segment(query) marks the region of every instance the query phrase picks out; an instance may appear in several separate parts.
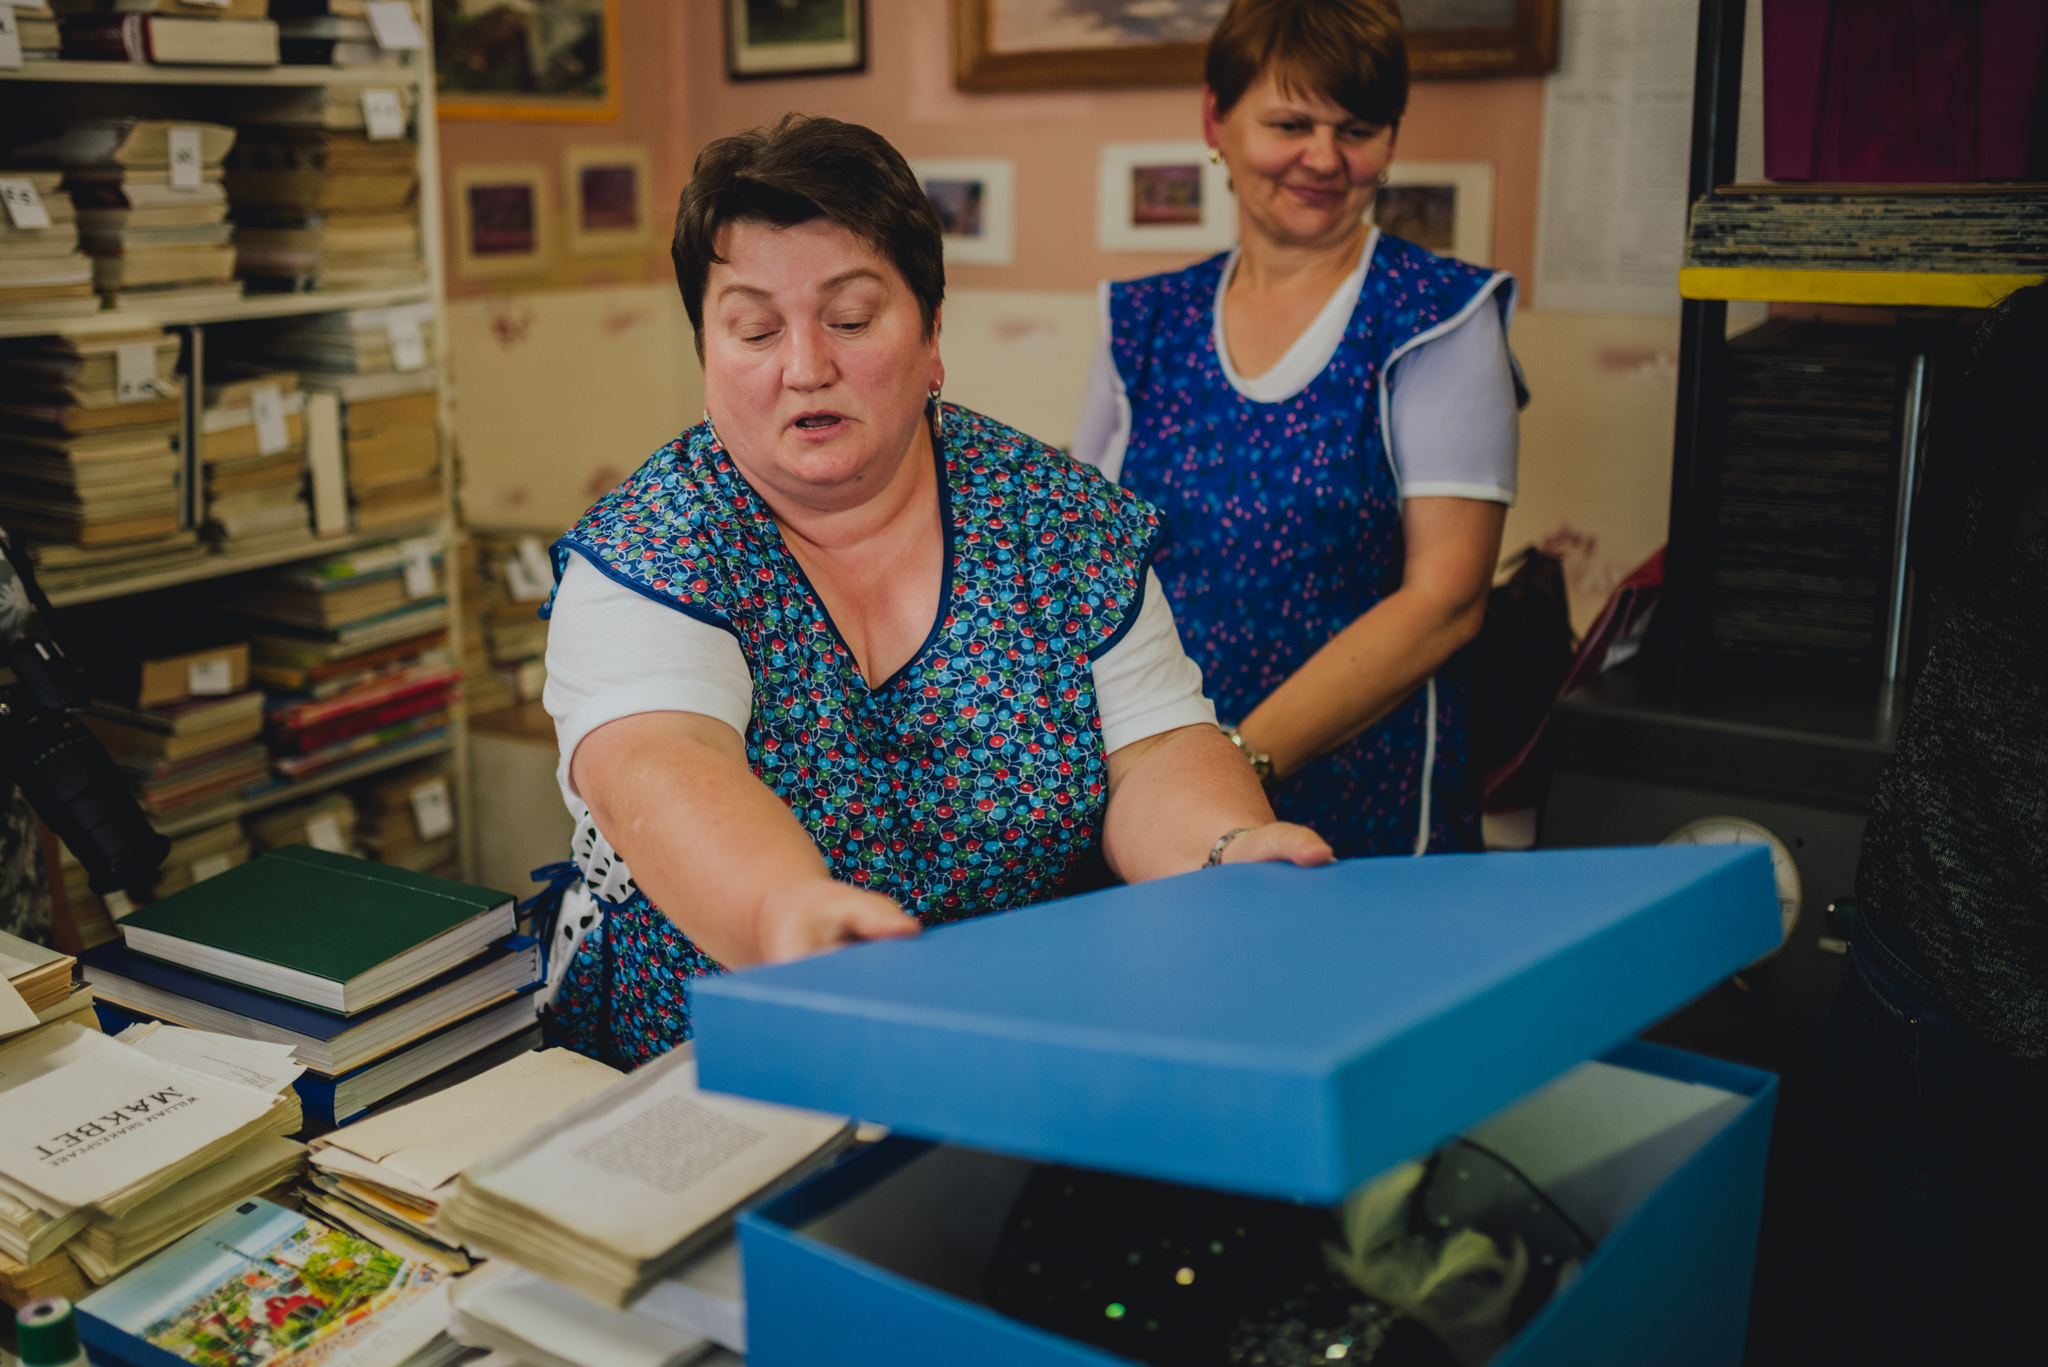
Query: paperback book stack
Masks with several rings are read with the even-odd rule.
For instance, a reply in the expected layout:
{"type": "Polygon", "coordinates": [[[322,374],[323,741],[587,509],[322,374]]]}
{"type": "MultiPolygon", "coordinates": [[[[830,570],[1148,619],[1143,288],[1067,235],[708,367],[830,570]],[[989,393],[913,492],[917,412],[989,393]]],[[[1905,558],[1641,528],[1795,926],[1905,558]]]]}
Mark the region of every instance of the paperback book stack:
{"type": "Polygon", "coordinates": [[[286,36],[284,59],[287,63],[352,68],[401,66],[403,51],[381,47],[368,21],[365,0],[271,0],[271,13],[277,17],[286,36]]]}
{"type": "Polygon", "coordinates": [[[206,385],[197,441],[203,496],[202,526],[205,534],[225,552],[257,552],[311,542],[313,536],[306,478],[305,397],[293,372],[259,371],[247,376],[206,385]]]}
{"type": "Polygon", "coordinates": [[[267,771],[267,754],[260,740],[263,728],[263,695],[254,689],[219,697],[194,698],[156,707],[135,707],[97,698],[84,718],[123,773],[127,775],[139,805],[153,817],[183,816],[262,781],[267,771]]]}
{"type": "Polygon", "coordinates": [[[519,701],[513,682],[492,669],[486,625],[489,611],[487,604],[492,590],[488,561],[479,534],[472,530],[458,541],[456,551],[464,618],[462,659],[465,713],[472,718],[509,708],[519,701]]]}
{"type": "Polygon", "coordinates": [[[1696,203],[1691,210],[1687,262],[1690,266],[2014,274],[2048,273],[2048,186],[2001,183],[1965,184],[1806,185],[1772,182],[1724,185],[1696,203]]]}
{"type": "Polygon", "coordinates": [[[68,195],[60,193],[61,171],[0,168],[0,304],[0,319],[73,317],[98,311],[99,301],[93,289],[93,262],[80,249],[76,212],[68,195]]]}
{"type": "Polygon", "coordinates": [[[544,687],[548,625],[537,612],[549,596],[554,579],[541,536],[473,532],[478,557],[476,597],[463,601],[477,604],[477,630],[482,639],[484,660],[495,681],[502,683],[514,701],[538,701],[544,687]]]}
{"type": "Polygon", "coordinates": [[[263,289],[387,289],[420,283],[426,277],[414,204],[418,192],[417,149],[406,137],[374,140],[365,133],[303,128],[245,127],[228,163],[226,182],[233,209],[239,275],[263,289]]]}
{"type": "Polygon", "coordinates": [[[55,60],[60,57],[61,33],[55,10],[41,0],[15,0],[13,10],[24,62],[55,60]]]}
{"type": "Polygon", "coordinates": [[[315,665],[374,654],[383,657],[353,675],[329,676],[330,687],[274,693],[266,708],[273,771],[287,780],[304,779],[340,764],[410,749],[425,749],[445,738],[462,676],[443,646],[409,648],[427,634],[446,631],[447,605],[438,546],[416,541],[277,569],[230,601],[233,608],[262,624],[254,645],[262,660],[292,659],[315,665]]]}
{"type": "Polygon", "coordinates": [[[296,844],[343,854],[356,854],[357,814],[355,804],[346,793],[336,791],[274,809],[248,818],[246,822],[253,848],[260,853],[296,844]]]}
{"type": "Polygon", "coordinates": [[[57,1023],[73,1019],[97,1029],[91,1014],[92,993],[76,974],[76,962],[72,957],[0,931],[0,1041],[14,1041],[51,1028],[57,1023]]]}
{"type": "MultiPolygon", "coordinates": [[[[251,677],[281,706],[331,699],[384,682],[424,666],[449,664],[447,605],[428,594],[409,602],[384,620],[359,623],[337,633],[273,630],[261,631],[252,642],[251,677]]],[[[354,580],[404,570],[419,559],[401,543],[385,543],[295,566],[297,583],[354,580]]]]}
{"type": "Polygon", "coordinates": [[[172,1036],[125,1044],[73,1023],[0,1047],[0,1254],[29,1266],[48,1258],[96,1223],[133,1219],[143,1207],[246,1146],[297,1131],[304,1122],[293,1082],[299,1070],[272,1054],[241,1050],[224,1059],[222,1049],[172,1036]],[[126,1118],[118,1127],[101,1122],[116,1111],[126,1118]]]}
{"type": "Polygon", "coordinates": [[[453,765],[447,756],[439,756],[365,782],[356,790],[357,838],[364,851],[377,861],[426,872],[450,874],[457,856],[450,774],[453,765]]]}
{"type": "Polygon", "coordinates": [[[238,298],[220,163],[235,141],[235,130],[224,125],[108,117],[76,123],[59,136],[21,148],[19,155],[65,168],[64,184],[77,211],[82,246],[93,259],[95,288],[113,299],[115,307],[148,307],[164,303],[209,303],[238,298]]]}
{"type": "Polygon", "coordinates": [[[512,900],[502,893],[293,843],[131,914],[122,924],[125,941],[88,950],[80,957],[106,1021],[159,1020],[289,1048],[308,1072],[296,1084],[311,1123],[329,1127],[423,1086],[460,1081],[536,1046],[539,1036],[535,993],[541,974],[537,942],[517,935],[512,900]]]}
{"type": "Polygon", "coordinates": [[[165,64],[270,66],[280,59],[277,26],[266,17],[266,0],[93,0],[51,0],[63,20],[63,57],[74,60],[151,62],[165,64]]]}
{"type": "Polygon", "coordinates": [[[190,533],[181,535],[181,468],[175,448],[182,409],[177,340],[159,330],[87,338],[41,337],[0,344],[0,492],[0,515],[35,542],[67,544],[93,551],[122,547],[121,553],[190,548],[190,533]]]}
{"type": "MultiPolygon", "coordinates": [[[[365,133],[369,130],[362,84],[324,86],[312,84],[281,89],[244,92],[238,104],[237,123],[245,128],[259,124],[268,128],[365,133]]],[[[400,127],[410,127],[417,101],[412,85],[394,82],[392,86],[372,96],[373,102],[388,97],[395,103],[400,127]]],[[[273,13],[280,9],[282,0],[272,0],[273,13]]],[[[340,0],[360,8],[363,0],[340,0]]]]}

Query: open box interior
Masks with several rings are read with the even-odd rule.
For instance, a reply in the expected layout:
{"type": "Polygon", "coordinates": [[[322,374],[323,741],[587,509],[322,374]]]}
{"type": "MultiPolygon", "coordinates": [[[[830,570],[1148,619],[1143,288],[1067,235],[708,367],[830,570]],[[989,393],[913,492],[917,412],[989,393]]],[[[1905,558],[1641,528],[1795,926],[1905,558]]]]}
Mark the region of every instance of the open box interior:
{"type": "MultiPolygon", "coordinates": [[[[1598,1243],[1606,1239],[1641,1203],[1743,1112],[1753,1098],[1738,1092],[1604,1063],[1587,1063],[1466,1132],[1517,1168],[1598,1243]]],[[[800,1233],[882,1269],[964,1301],[984,1305],[983,1278],[1008,1217],[1037,1162],[940,1144],[800,1228],[800,1233]]]]}

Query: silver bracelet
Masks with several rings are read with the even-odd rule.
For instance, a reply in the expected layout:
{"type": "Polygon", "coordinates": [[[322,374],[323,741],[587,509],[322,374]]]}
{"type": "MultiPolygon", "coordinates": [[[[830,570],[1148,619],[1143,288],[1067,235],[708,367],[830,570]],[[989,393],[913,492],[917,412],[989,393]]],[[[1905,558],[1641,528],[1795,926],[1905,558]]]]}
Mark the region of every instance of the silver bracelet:
{"type": "Polygon", "coordinates": [[[1247,833],[1254,828],[1242,827],[1228,831],[1218,838],[1212,847],[1202,867],[1209,868],[1220,866],[1225,849],[1238,837],[1247,833]]]}

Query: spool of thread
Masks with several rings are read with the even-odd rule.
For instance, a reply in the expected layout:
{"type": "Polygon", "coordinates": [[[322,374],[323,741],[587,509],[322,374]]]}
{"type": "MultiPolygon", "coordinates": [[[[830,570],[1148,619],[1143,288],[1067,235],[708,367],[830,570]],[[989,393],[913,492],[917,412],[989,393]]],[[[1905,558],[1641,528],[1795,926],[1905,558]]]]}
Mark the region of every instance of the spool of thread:
{"type": "Polygon", "coordinates": [[[79,1337],[75,1312],[71,1302],[65,1297],[49,1297],[32,1301],[18,1311],[16,1319],[17,1350],[24,1367],[87,1367],[79,1337]]]}

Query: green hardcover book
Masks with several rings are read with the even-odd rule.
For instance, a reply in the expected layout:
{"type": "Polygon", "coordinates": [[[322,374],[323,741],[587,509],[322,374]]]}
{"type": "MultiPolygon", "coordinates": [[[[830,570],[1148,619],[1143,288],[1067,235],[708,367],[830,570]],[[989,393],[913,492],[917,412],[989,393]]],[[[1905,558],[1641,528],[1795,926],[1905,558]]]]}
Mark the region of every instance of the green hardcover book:
{"type": "Polygon", "coordinates": [[[130,951],[343,1016],[366,1010],[473,957],[515,931],[514,901],[506,893],[295,844],[265,854],[138,910],[120,924],[130,951]]]}

